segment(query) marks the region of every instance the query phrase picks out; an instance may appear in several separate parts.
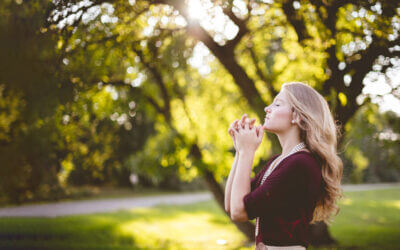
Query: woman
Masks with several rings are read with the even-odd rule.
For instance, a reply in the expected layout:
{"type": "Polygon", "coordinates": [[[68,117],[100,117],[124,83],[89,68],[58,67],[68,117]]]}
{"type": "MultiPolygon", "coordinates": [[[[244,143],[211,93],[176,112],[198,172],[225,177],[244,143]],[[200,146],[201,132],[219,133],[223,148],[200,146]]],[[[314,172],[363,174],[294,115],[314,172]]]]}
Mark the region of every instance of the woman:
{"type": "Polygon", "coordinates": [[[323,97],[311,87],[301,82],[283,83],[281,92],[276,96],[272,104],[265,108],[266,118],[262,126],[254,126],[255,119],[249,120],[244,114],[240,121],[235,120],[228,130],[233,139],[236,152],[235,159],[227,181],[225,192],[225,209],[234,221],[244,221],[256,219],[256,230],[255,235],[256,249],[306,249],[309,244],[309,224],[322,220],[330,226],[332,211],[338,213],[340,209],[336,204],[338,199],[342,198],[341,180],[343,169],[343,164],[336,150],[340,129],[335,123],[327,103],[323,97]],[[277,135],[283,152],[272,156],[261,171],[254,178],[250,177],[255,152],[262,141],[264,130],[277,135]]]}

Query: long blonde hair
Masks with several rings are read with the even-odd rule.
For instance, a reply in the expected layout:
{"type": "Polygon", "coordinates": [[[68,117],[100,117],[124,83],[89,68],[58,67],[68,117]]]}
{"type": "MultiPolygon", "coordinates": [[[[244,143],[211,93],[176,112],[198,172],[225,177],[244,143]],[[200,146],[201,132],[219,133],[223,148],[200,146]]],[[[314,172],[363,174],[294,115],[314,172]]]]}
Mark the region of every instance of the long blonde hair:
{"type": "Polygon", "coordinates": [[[300,121],[298,125],[300,129],[300,139],[305,143],[307,148],[315,155],[321,166],[322,178],[322,191],[321,195],[317,201],[312,220],[310,223],[314,223],[318,221],[323,221],[329,225],[333,222],[332,213],[336,216],[339,213],[340,209],[336,203],[343,195],[343,191],[341,187],[341,180],[343,172],[343,163],[337,152],[337,147],[338,139],[341,135],[341,127],[335,123],[328,104],[324,97],[309,85],[301,82],[289,82],[283,84],[282,87],[285,91],[287,97],[292,107],[292,111],[297,115],[300,121]]]}

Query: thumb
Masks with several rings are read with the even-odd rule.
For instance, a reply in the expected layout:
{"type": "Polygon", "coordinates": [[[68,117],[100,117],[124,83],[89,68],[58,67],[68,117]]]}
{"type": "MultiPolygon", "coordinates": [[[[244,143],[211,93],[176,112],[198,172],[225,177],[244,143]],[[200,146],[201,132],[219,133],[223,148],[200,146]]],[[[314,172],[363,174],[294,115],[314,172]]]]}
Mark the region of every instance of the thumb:
{"type": "Polygon", "coordinates": [[[263,128],[261,124],[258,128],[258,137],[259,141],[262,141],[263,135],[264,137],[264,132],[262,128],[263,128]]]}

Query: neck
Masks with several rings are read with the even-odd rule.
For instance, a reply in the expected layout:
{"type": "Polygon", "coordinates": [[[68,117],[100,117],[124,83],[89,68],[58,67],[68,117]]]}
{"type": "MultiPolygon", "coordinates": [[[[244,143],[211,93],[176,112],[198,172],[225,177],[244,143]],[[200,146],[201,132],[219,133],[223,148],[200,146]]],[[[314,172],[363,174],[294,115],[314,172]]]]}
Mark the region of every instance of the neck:
{"type": "Polygon", "coordinates": [[[282,152],[281,156],[286,156],[295,146],[301,142],[300,137],[298,133],[296,133],[296,130],[293,130],[285,134],[278,134],[278,137],[282,148],[282,152]]]}

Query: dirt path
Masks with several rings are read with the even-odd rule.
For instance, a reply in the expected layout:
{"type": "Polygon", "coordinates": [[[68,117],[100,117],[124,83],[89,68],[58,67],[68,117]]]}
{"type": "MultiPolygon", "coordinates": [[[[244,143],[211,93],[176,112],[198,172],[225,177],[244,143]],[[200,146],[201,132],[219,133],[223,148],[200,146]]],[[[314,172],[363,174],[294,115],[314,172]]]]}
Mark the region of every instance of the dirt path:
{"type": "Polygon", "coordinates": [[[142,207],[150,207],[159,204],[168,204],[172,205],[185,204],[201,201],[205,201],[211,199],[211,194],[207,192],[203,193],[164,195],[135,198],[117,198],[94,200],[68,201],[44,204],[26,205],[2,208],[0,210],[0,217],[10,216],[27,217],[54,217],[66,215],[86,214],[117,211],[123,209],[132,209],[142,207]]]}
{"type": "Polygon", "coordinates": [[[344,191],[355,191],[374,190],[379,189],[396,188],[400,188],[400,182],[398,183],[385,183],[367,184],[349,184],[343,185],[342,184],[344,191]]]}
{"type": "MultiPolygon", "coordinates": [[[[150,207],[159,204],[164,204],[175,205],[192,203],[202,201],[206,201],[212,199],[212,194],[208,192],[201,192],[199,193],[164,195],[146,197],[134,198],[119,198],[95,200],[74,201],[70,201],[32,205],[25,205],[12,207],[0,208],[0,217],[53,217],[80,214],[87,214],[105,212],[111,212],[126,209],[132,209],[142,207],[150,207]]],[[[359,191],[380,189],[393,188],[400,188],[400,183],[380,183],[378,184],[361,184],[343,185],[344,191],[359,191]]]]}

